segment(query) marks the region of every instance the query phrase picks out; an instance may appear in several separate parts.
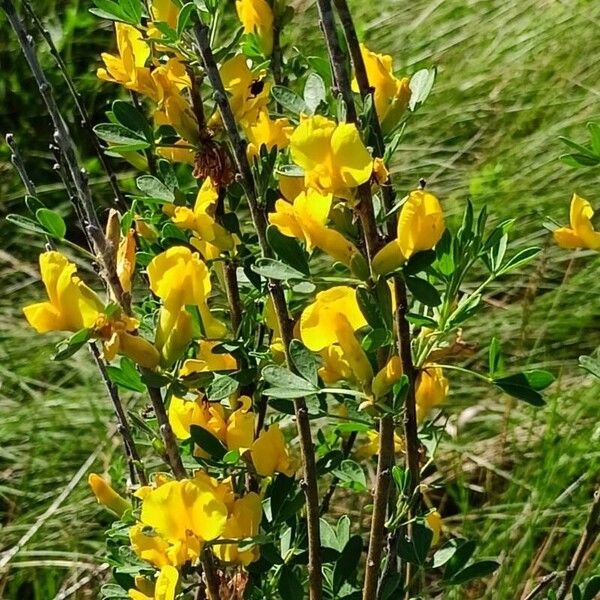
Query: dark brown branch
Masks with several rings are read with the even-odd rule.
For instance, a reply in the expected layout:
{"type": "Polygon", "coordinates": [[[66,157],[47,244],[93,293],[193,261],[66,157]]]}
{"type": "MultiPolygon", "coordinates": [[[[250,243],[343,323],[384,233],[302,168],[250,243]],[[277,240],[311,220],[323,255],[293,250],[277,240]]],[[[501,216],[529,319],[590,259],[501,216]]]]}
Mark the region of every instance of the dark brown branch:
{"type": "Polygon", "coordinates": [[[93,126],[88,112],[82,101],[81,97],[75,86],[66,66],[47,29],[37,16],[28,0],[23,0],[22,4],[25,10],[30,16],[43,37],[67,85],[81,119],[81,123],[88,135],[93,147],[108,178],[115,197],[115,202],[120,211],[128,211],[128,206],[122,191],[118,184],[118,178],[102,148],[94,131],[93,126]]]}
{"type": "Polygon", "coordinates": [[[600,532],[600,488],[597,488],[594,494],[594,499],[576,550],[565,573],[564,579],[557,593],[557,600],[564,600],[570,591],[586,554],[600,532]]]}
{"type": "MultiPolygon", "coordinates": [[[[89,344],[90,350],[102,378],[117,417],[119,432],[123,438],[125,453],[130,469],[136,476],[141,485],[147,485],[148,483],[141,458],[137,449],[129,424],[128,419],[116,387],[109,378],[106,367],[96,343],[93,342],[89,344]]],[[[135,483],[135,478],[132,476],[132,482],[135,483]]]]}
{"type": "MultiPolygon", "coordinates": [[[[240,135],[235,120],[210,44],[208,26],[199,22],[195,27],[198,49],[205,70],[214,92],[214,97],[231,144],[240,182],[245,192],[253,223],[257,234],[262,257],[270,257],[271,253],[266,236],[266,220],[264,212],[259,203],[253,176],[246,152],[246,144],[240,135]]],[[[320,550],[319,515],[318,494],[315,460],[308,412],[304,398],[296,398],[294,402],[295,413],[303,465],[304,487],[306,502],[309,559],[310,600],[320,600],[322,595],[322,580],[320,550]]],[[[283,287],[279,281],[269,281],[268,286],[279,324],[288,368],[295,370],[289,356],[289,346],[293,336],[293,326],[289,317],[283,287]]]]}

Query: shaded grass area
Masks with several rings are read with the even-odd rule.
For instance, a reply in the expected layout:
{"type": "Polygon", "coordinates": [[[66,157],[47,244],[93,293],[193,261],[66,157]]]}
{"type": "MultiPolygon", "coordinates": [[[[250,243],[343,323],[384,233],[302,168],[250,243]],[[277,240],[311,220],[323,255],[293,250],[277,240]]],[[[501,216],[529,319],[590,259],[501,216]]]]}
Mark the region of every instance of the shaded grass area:
{"type": "MultiPolygon", "coordinates": [[[[597,408],[600,390],[575,367],[577,355],[595,352],[600,342],[598,260],[587,253],[567,253],[554,247],[542,225],[545,215],[566,221],[570,193],[575,190],[599,207],[596,170],[570,170],[556,159],[563,150],[558,135],[585,139],[584,122],[599,116],[600,42],[598,35],[600,4],[587,0],[416,0],[408,4],[392,0],[373,4],[353,1],[362,36],[374,51],[393,53],[399,72],[436,65],[439,79],[427,104],[409,123],[393,169],[399,191],[409,190],[422,176],[443,201],[453,223],[469,196],[480,209],[485,203],[496,219],[517,217],[514,233],[516,246],[540,245],[545,251],[533,266],[493,285],[486,296],[488,310],[464,335],[480,347],[468,364],[484,368],[487,341],[496,334],[505,348],[507,371],[517,364],[547,368],[559,375],[546,408],[539,410],[509,403],[497,393],[452,374],[448,437],[443,443],[439,468],[448,489],[439,499],[450,533],[479,539],[478,556],[499,558],[503,564],[496,576],[467,590],[440,593],[443,598],[517,599],[525,585],[541,574],[565,567],[574,548],[599,471],[597,408]]],[[[12,546],[36,523],[92,453],[99,452],[93,469],[103,472],[119,450],[115,439],[106,439],[112,420],[104,392],[84,352],[68,365],[50,363],[51,342],[27,330],[18,309],[26,299],[39,295],[35,262],[40,243],[3,224],[0,281],[3,291],[0,352],[0,550],[12,546]]],[[[43,599],[58,597],[76,581],[93,577],[69,598],[95,598],[95,565],[101,565],[103,519],[85,485],[85,476],[14,560],[7,577],[0,574],[0,597],[43,599]]],[[[14,45],[0,50],[0,132],[15,129],[44,200],[51,206],[66,207],[47,152],[48,130],[42,107],[14,45]]],[[[116,88],[97,85],[94,74],[98,53],[110,44],[110,30],[85,14],[86,2],[40,2],[38,10],[46,13],[77,82],[97,119],[116,88]]],[[[7,163],[4,147],[0,152],[0,214],[20,209],[23,194],[7,163]]],[[[294,32],[294,39],[313,39],[315,11],[311,2],[295,2],[305,12],[307,27],[294,32]]],[[[585,575],[597,572],[600,560],[594,551],[585,565],[585,575]]],[[[109,201],[105,184],[99,179],[94,189],[100,201],[109,201]]],[[[10,39],[5,22],[0,20],[2,39],[10,39]]],[[[86,165],[95,174],[95,160],[86,165]]]]}

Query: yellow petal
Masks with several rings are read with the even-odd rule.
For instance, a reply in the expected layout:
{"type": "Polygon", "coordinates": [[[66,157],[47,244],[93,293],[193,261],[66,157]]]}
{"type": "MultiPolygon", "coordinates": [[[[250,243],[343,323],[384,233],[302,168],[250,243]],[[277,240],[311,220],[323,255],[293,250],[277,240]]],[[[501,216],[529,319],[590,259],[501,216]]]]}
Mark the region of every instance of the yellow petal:
{"type": "Polygon", "coordinates": [[[236,0],[236,8],[238,16],[244,28],[244,33],[254,33],[257,35],[262,51],[266,57],[272,53],[273,45],[273,13],[271,7],[266,0],[236,0]]]}
{"type": "Polygon", "coordinates": [[[92,473],[88,478],[88,482],[98,502],[99,503],[108,508],[120,517],[125,511],[131,509],[131,505],[126,499],[121,496],[102,478],[96,474],[92,473]]]}
{"type": "Polygon", "coordinates": [[[416,385],[416,393],[417,415],[420,422],[431,409],[442,403],[447,395],[449,386],[448,381],[444,376],[441,367],[424,366],[417,378],[416,385]]]}
{"type": "Polygon", "coordinates": [[[442,208],[437,198],[432,194],[423,190],[417,190],[410,193],[408,199],[402,207],[398,223],[398,239],[402,255],[408,259],[415,252],[432,249],[442,236],[445,227],[442,208]]]}
{"type": "Polygon", "coordinates": [[[399,381],[403,373],[402,364],[401,360],[399,356],[393,356],[381,370],[377,374],[373,379],[372,388],[373,393],[376,398],[381,398],[391,391],[394,384],[399,381]]]}
{"type": "Polygon", "coordinates": [[[345,123],[340,123],[336,128],[331,137],[332,158],[334,167],[339,170],[344,185],[350,188],[356,187],[366,182],[370,179],[373,168],[373,160],[363,143],[357,130],[355,124],[345,123]]]}
{"type": "Polygon", "coordinates": [[[600,232],[595,232],[591,220],[594,214],[594,211],[590,203],[576,194],[573,194],[570,211],[570,216],[571,226],[575,233],[583,242],[583,246],[592,249],[596,250],[600,249],[600,232]]]}
{"type": "Polygon", "coordinates": [[[266,430],[261,431],[260,436],[252,443],[251,450],[252,461],[256,471],[259,475],[264,477],[271,476],[276,472],[282,473],[288,476],[292,475],[294,471],[290,463],[289,458],[284,439],[278,424],[273,424],[266,430]]]}
{"type": "Polygon", "coordinates": [[[372,268],[374,272],[383,275],[387,274],[401,267],[407,259],[402,252],[402,247],[399,240],[395,239],[385,245],[375,256],[372,262],[372,268]]]}
{"type": "Polygon", "coordinates": [[[157,349],[149,341],[138,335],[133,335],[129,333],[123,333],[119,335],[120,354],[128,357],[140,366],[149,369],[154,369],[158,366],[160,359],[160,355],[157,349]]]}

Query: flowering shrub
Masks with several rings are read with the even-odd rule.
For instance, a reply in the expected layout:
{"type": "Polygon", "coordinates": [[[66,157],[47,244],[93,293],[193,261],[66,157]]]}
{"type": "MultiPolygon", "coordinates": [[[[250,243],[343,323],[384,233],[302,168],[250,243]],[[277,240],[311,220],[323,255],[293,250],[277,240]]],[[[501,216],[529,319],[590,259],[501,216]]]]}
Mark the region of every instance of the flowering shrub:
{"type": "MultiPolygon", "coordinates": [[[[544,405],[541,393],[554,379],[544,370],[504,373],[498,341],[490,340],[488,373],[474,372],[459,365],[470,349],[468,321],[481,310],[484,287],[531,261],[539,249],[506,252],[513,220],[489,226],[485,208],[478,215],[466,200],[461,225],[447,228],[442,203],[424,180],[402,193],[393,183],[389,167],[403,135],[434,84],[433,69],[397,76],[393,59],[359,43],[346,0],[317,1],[328,57],[303,55],[307,48],[285,47],[286,31],[293,33],[295,11],[282,0],[237,0],[235,6],[213,0],[151,0],[95,0],[94,14],[114,22],[116,50],[102,54],[98,78],[115,86],[115,100],[105,122],[94,127],[117,202],[103,225],[95,210],[85,175],[79,168],[70,135],[10,0],[2,0],[46,101],[56,129],[56,159],[90,248],[72,247],[63,218],[28,194],[35,219],[18,218],[18,223],[47,237],[48,250],[39,256],[47,298],[23,308],[27,322],[39,332],[71,332],[58,346],[55,359],[64,360],[88,343],[104,379],[118,419],[130,473],[126,483],[91,474],[89,482],[96,497],[117,519],[107,534],[107,552],[115,580],[103,588],[103,597],[172,600],[179,598],[338,598],[389,599],[418,595],[424,587],[458,586],[496,570],[494,560],[473,560],[475,543],[445,536],[432,485],[420,482],[430,469],[444,431],[444,403],[469,375],[534,406],[544,405]],[[107,157],[137,169],[136,188],[125,195],[117,186],[107,157]],[[124,389],[150,398],[151,409],[140,414],[125,410],[120,395],[124,389]],[[98,277],[85,284],[65,248],[96,264],[98,277]],[[342,507],[361,503],[366,517],[352,523],[342,507]]],[[[575,196],[570,226],[554,234],[562,245],[598,247],[588,203],[575,196]]]]}

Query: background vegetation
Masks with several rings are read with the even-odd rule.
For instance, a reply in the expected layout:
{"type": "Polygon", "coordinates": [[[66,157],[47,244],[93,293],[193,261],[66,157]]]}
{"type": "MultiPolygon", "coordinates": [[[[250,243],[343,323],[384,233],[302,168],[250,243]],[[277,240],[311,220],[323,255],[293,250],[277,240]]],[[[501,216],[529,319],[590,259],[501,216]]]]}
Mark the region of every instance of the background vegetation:
{"type": "MultiPolygon", "coordinates": [[[[557,160],[563,149],[559,135],[585,140],[585,123],[600,116],[600,3],[589,0],[382,0],[376,4],[355,0],[354,7],[363,38],[376,50],[393,53],[398,69],[410,73],[423,66],[438,66],[438,80],[424,109],[410,122],[395,165],[397,186],[404,192],[424,176],[451,216],[459,213],[467,196],[480,208],[485,204],[497,218],[517,217],[515,232],[519,243],[545,247],[540,259],[526,271],[499,282],[485,300],[501,308],[481,319],[481,340],[496,334],[512,362],[550,369],[558,378],[543,410],[512,402],[470,381],[457,380],[447,405],[448,433],[438,467],[446,482],[445,492],[430,499],[440,505],[448,531],[481,540],[477,556],[499,558],[502,566],[492,579],[460,593],[461,598],[517,599],[536,576],[566,566],[581,528],[600,468],[598,410],[600,387],[575,366],[578,355],[594,352],[600,344],[599,277],[600,258],[557,250],[542,224],[546,215],[565,222],[572,190],[600,206],[595,169],[573,170],[557,160]]],[[[0,575],[0,599],[93,598],[103,572],[101,531],[107,520],[84,484],[89,470],[103,471],[118,451],[118,442],[108,435],[114,425],[102,386],[83,352],[68,364],[49,362],[54,339],[36,336],[23,320],[20,307],[39,293],[36,259],[40,242],[2,221],[0,257],[0,551],[8,549],[33,528],[35,534],[0,575]],[[61,503],[55,501],[69,485],[74,489],[61,503]]],[[[6,22],[0,19],[0,133],[14,132],[45,204],[68,212],[67,203],[52,168],[47,117],[6,22]]],[[[102,85],[94,78],[100,52],[112,47],[111,27],[87,13],[88,0],[35,0],[35,9],[44,17],[92,113],[99,119],[117,87],[102,85]]],[[[7,148],[0,145],[0,217],[23,210],[23,190],[10,165],[7,148]]],[[[289,41],[317,37],[315,8],[309,0],[293,2],[305,15],[304,31],[288,32],[289,41]]],[[[52,58],[43,51],[43,61],[75,129],[77,124],[59,75],[52,71],[52,58]]],[[[108,187],[92,159],[88,164],[99,203],[110,204],[108,187]]],[[[583,575],[599,572],[600,552],[591,551],[583,575]]],[[[486,348],[479,348],[468,362],[485,361],[486,348]]],[[[92,156],[83,140],[83,156],[92,156]]],[[[123,172],[123,187],[132,184],[123,172]]]]}

